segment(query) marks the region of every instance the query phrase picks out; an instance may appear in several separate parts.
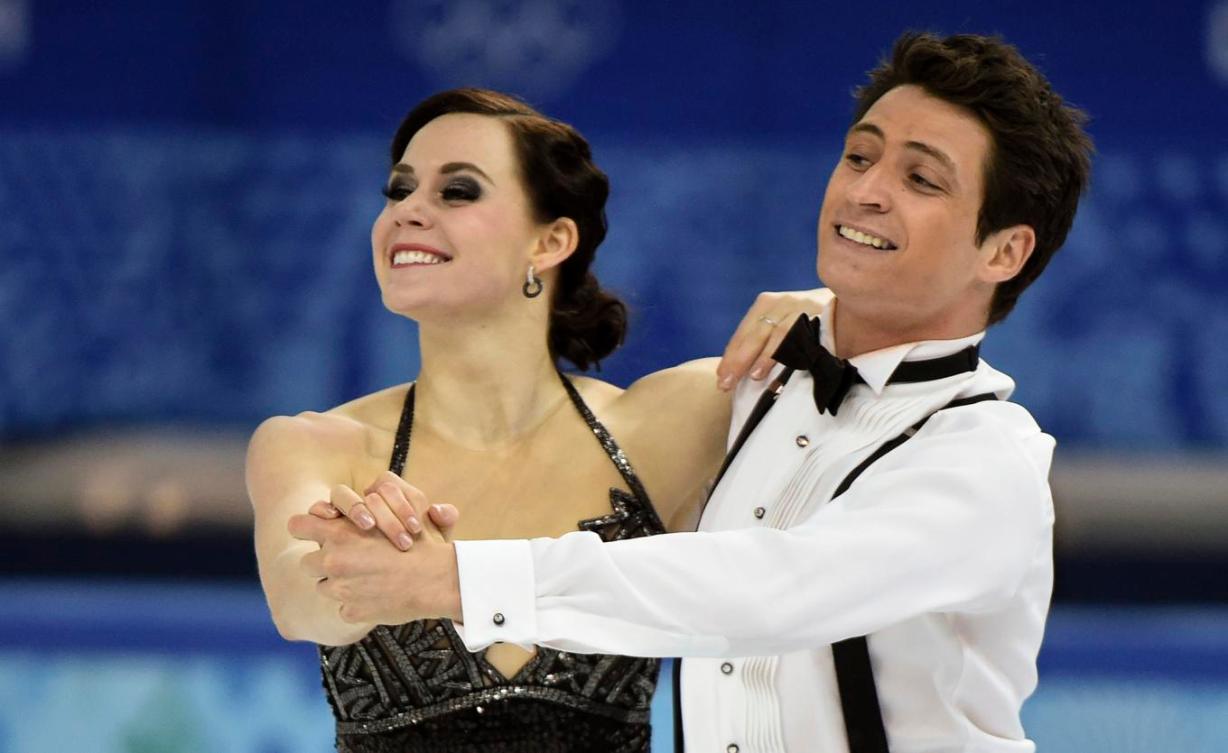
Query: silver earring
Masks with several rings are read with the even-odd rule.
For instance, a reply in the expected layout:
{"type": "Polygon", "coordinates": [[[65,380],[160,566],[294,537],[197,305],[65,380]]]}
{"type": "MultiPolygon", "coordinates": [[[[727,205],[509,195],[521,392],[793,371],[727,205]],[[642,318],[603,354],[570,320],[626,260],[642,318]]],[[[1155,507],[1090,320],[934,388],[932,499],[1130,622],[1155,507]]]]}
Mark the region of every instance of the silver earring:
{"type": "Polygon", "coordinates": [[[542,291],[543,287],[541,279],[535,273],[534,267],[530,264],[526,274],[526,280],[522,287],[522,293],[527,298],[536,298],[542,291]]]}

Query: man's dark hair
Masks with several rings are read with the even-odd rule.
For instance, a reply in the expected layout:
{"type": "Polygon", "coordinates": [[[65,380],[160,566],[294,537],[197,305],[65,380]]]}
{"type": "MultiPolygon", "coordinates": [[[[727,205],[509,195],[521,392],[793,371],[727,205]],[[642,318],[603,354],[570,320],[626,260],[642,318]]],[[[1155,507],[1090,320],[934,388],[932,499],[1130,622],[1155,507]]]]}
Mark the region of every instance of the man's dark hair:
{"type": "Polygon", "coordinates": [[[933,34],[909,32],[897,39],[890,56],[869,73],[869,82],[855,90],[856,106],[853,123],[860,121],[875,102],[893,88],[904,85],[918,85],[930,95],[973,112],[991,134],[991,150],[984,171],[984,193],[977,221],[976,242],[980,244],[993,232],[1018,224],[1030,225],[1037,235],[1034,251],[1019,274],[997,286],[989,309],[988,324],[1000,322],[1013,308],[1020,294],[1038,277],[1069,234],[1080,197],[1089,181],[1092,141],[1082,128],[1088,119],[1083,111],[1065,104],[1046,79],[1017,49],[1000,38],[965,34],[941,38],[933,34]]]}

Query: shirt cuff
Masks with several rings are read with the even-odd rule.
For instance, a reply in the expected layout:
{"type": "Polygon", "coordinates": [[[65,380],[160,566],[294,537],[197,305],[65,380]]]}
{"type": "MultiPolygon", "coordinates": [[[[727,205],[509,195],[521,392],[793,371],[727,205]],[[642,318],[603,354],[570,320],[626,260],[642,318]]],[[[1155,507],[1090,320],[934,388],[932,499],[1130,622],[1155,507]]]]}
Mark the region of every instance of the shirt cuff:
{"type": "Polygon", "coordinates": [[[455,628],[469,651],[479,651],[496,642],[512,643],[528,648],[533,646],[537,631],[536,608],[536,593],[532,553],[528,540],[492,540],[488,541],[454,541],[459,577],[463,624],[456,624],[455,628]]]}

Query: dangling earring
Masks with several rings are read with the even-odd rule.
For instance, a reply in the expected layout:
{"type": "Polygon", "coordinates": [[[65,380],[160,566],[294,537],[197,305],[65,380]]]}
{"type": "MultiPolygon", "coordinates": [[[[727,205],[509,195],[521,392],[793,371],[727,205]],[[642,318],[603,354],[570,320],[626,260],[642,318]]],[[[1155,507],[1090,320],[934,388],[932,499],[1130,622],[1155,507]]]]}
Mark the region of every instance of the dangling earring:
{"type": "Polygon", "coordinates": [[[541,279],[535,273],[534,267],[530,264],[526,274],[526,280],[522,287],[522,293],[527,298],[536,298],[542,291],[543,287],[541,279]]]}

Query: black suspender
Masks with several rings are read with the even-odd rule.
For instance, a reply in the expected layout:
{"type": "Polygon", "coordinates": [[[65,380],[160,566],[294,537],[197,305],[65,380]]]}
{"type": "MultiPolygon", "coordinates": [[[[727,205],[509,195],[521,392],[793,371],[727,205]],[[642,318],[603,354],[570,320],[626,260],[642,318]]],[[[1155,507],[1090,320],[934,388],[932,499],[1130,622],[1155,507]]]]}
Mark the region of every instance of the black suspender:
{"type": "MultiPolygon", "coordinates": [[[[839,641],[831,646],[850,753],[890,753],[876,688],[866,637],[861,636],[839,641]]],[[[853,483],[868,467],[915,435],[934,413],[930,413],[899,435],[883,444],[857,466],[845,477],[832,496],[832,501],[849,489],[853,483]]],[[[996,395],[987,393],[952,401],[934,412],[995,399],[996,395]]]]}
{"type": "MultiPolygon", "coordinates": [[[[850,753],[889,753],[887,740],[865,635],[840,641],[831,646],[850,753]]],[[[868,467],[915,435],[934,414],[942,410],[998,399],[992,392],[956,399],[919,420],[899,435],[882,444],[845,477],[830,498],[834,500],[849,489],[853,483],[868,467]]],[[[793,370],[785,369],[759,399],[740,431],[724,461],[713,485],[714,489],[752,432],[775,402],[793,370]]],[[[676,753],[684,752],[681,704],[681,659],[675,659],[673,668],[674,736],[676,753]]]]}
{"type": "Polygon", "coordinates": [[[714,480],[711,488],[701,507],[700,514],[701,519],[708,502],[734,459],[750,436],[769,410],[774,404],[794,370],[786,367],[769,385],[760,396],[747,418],[733,444],[728,451],[714,480]]]}

